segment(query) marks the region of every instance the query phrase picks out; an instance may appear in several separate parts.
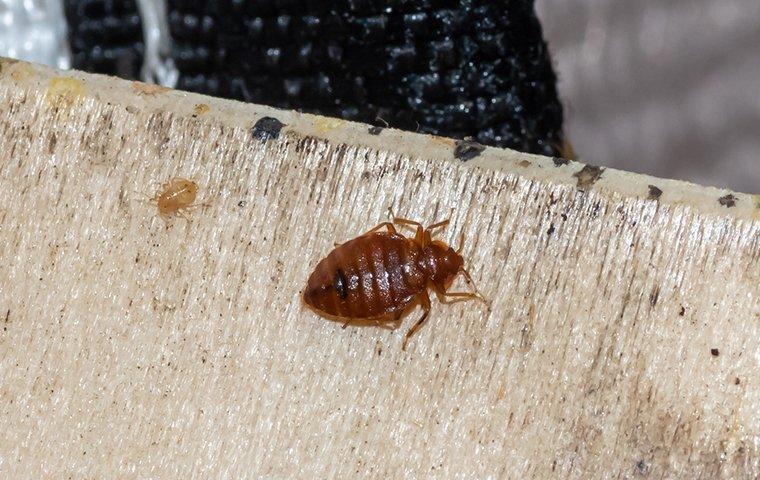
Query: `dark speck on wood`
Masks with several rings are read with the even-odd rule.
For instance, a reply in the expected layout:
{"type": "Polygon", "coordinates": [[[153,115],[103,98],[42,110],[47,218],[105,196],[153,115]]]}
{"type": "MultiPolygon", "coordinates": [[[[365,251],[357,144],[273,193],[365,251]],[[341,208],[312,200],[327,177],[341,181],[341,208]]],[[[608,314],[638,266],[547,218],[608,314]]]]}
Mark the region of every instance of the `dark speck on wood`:
{"type": "Polygon", "coordinates": [[[265,141],[278,138],[281,130],[285,125],[275,118],[271,117],[263,117],[255,123],[252,129],[252,135],[254,139],[265,141]]]}
{"type": "Polygon", "coordinates": [[[485,150],[485,146],[468,139],[457,140],[455,146],[454,157],[462,161],[468,161],[480,155],[485,150]]]}
{"type": "Polygon", "coordinates": [[[724,196],[719,198],[718,201],[721,205],[730,208],[735,206],[738,200],[733,194],[728,194],[724,196]]]}
{"type": "Polygon", "coordinates": [[[577,186],[581,189],[585,189],[593,185],[602,175],[605,169],[601,167],[589,165],[585,165],[580,171],[576,172],[573,176],[577,178],[577,186]]]}

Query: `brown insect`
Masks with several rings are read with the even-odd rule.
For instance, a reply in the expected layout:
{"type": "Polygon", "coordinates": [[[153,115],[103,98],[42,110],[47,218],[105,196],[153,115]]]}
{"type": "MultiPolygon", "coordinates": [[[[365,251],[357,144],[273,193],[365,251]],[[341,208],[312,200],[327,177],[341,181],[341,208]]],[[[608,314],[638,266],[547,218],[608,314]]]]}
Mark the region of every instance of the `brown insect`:
{"type": "Polygon", "coordinates": [[[205,206],[202,204],[194,204],[197,197],[198,185],[193,181],[183,178],[176,177],[163,185],[158,193],[152,200],[156,202],[159,214],[165,220],[175,215],[182,215],[184,211],[197,206],[205,206]]]}
{"type": "Polygon", "coordinates": [[[408,339],[419,330],[429,316],[430,306],[428,288],[432,288],[442,303],[473,299],[486,300],[477,292],[446,292],[448,288],[459,273],[463,274],[468,282],[472,284],[472,279],[463,266],[464,262],[458,250],[454,250],[442,241],[432,240],[431,231],[448,225],[449,219],[424,227],[418,222],[395,217],[392,222],[384,222],[364,234],[337,247],[318,263],[308,280],[303,301],[322,315],[344,320],[343,329],[354,320],[371,320],[380,325],[395,324],[394,329],[405,310],[417,300],[422,307],[422,315],[406,334],[401,348],[405,350],[408,339]],[[416,226],[415,238],[408,238],[396,231],[394,224],[416,226]]]}

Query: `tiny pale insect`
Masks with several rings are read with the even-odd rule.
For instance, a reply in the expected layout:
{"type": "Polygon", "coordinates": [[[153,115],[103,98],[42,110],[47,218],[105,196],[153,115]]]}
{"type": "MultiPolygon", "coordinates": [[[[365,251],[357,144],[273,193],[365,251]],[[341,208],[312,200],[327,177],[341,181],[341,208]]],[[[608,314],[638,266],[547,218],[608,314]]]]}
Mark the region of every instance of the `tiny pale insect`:
{"type": "Polygon", "coordinates": [[[190,208],[204,205],[194,203],[197,197],[198,190],[198,186],[196,182],[184,178],[176,177],[164,184],[156,195],[152,200],[156,202],[159,214],[165,221],[175,215],[181,215],[190,208]]]}
{"type": "Polygon", "coordinates": [[[304,295],[305,303],[322,315],[344,320],[344,328],[354,320],[374,320],[378,325],[398,324],[403,313],[417,300],[423,309],[422,315],[406,334],[402,346],[404,351],[410,337],[418,331],[427,319],[430,311],[429,288],[434,291],[442,303],[473,299],[478,299],[486,303],[485,299],[475,288],[473,292],[447,292],[448,288],[460,272],[471,285],[473,281],[464,266],[464,261],[459,252],[443,242],[432,239],[431,231],[448,225],[449,220],[434,223],[426,228],[418,222],[395,217],[392,222],[384,222],[362,235],[338,246],[319,262],[308,280],[304,295]],[[394,224],[415,226],[417,231],[412,239],[397,232],[394,224]]]}

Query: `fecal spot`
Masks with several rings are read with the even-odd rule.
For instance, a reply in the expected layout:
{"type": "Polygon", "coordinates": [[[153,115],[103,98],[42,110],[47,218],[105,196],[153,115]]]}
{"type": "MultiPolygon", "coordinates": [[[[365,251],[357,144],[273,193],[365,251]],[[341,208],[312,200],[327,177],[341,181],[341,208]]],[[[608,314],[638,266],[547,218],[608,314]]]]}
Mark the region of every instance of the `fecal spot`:
{"type": "Polygon", "coordinates": [[[485,150],[485,146],[470,139],[466,139],[462,140],[457,140],[455,144],[454,157],[462,161],[467,161],[477,157],[485,150]]]}
{"type": "Polygon", "coordinates": [[[570,161],[568,159],[559,157],[553,157],[552,160],[554,164],[555,167],[559,167],[564,165],[568,165],[570,161]]]}
{"type": "Polygon", "coordinates": [[[69,77],[57,77],[50,80],[45,95],[45,99],[48,104],[55,107],[69,107],[81,103],[84,97],[85,91],[83,82],[77,79],[69,77]]]}
{"type": "Polygon", "coordinates": [[[285,125],[275,118],[271,117],[261,117],[254,125],[251,131],[254,139],[265,141],[272,139],[277,139],[282,129],[285,125]]]}
{"type": "Polygon", "coordinates": [[[721,205],[730,208],[735,206],[738,200],[733,194],[728,194],[724,196],[719,198],[718,201],[721,205]]]}
{"type": "Polygon", "coordinates": [[[210,110],[210,106],[206,104],[196,104],[194,108],[194,111],[196,115],[202,115],[208,113],[210,110]]]}
{"type": "Polygon", "coordinates": [[[368,128],[368,133],[371,135],[378,135],[382,132],[383,128],[383,127],[376,126],[372,126],[368,128]]]}
{"type": "Polygon", "coordinates": [[[648,188],[648,199],[653,200],[658,200],[661,196],[663,192],[661,189],[653,185],[649,185],[648,188]]]}
{"type": "Polygon", "coordinates": [[[161,85],[144,83],[145,82],[133,81],[132,86],[133,90],[139,94],[152,96],[161,93],[163,93],[170,90],[170,88],[161,85]]]}
{"type": "Polygon", "coordinates": [[[577,178],[577,185],[579,189],[586,189],[594,184],[601,176],[605,169],[601,167],[589,165],[585,165],[580,171],[576,172],[573,176],[577,178]]]}

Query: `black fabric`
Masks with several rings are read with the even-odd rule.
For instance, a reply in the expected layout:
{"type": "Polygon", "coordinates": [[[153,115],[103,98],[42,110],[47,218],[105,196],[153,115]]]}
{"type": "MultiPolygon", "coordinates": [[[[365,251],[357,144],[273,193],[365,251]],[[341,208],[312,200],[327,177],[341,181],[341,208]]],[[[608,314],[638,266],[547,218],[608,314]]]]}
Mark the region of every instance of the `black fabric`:
{"type": "MultiPolygon", "coordinates": [[[[550,59],[531,0],[472,1],[456,0],[345,0],[341,1],[295,0],[168,0],[168,17],[173,43],[172,55],[180,72],[179,89],[360,121],[452,137],[529,152],[556,155],[562,140],[562,108],[558,99],[550,59]]],[[[86,44],[88,30],[79,25],[73,29],[72,42],[80,41],[78,65],[92,71],[107,71],[92,58],[98,43],[86,44]]],[[[98,18],[117,18],[115,5],[122,2],[67,0],[67,11],[84,12],[82,4],[101,5],[98,18]]],[[[141,58],[142,44],[135,39],[133,56],[141,58]]],[[[135,2],[123,2],[131,8],[135,2]]]]}
{"type": "Polygon", "coordinates": [[[67,20],[73,68],[86,71],[108,74],[130,79],[138,79],[143,60],[144,48],[141,21],[135,0],[64,0],[64,9],[67,20]]]}

